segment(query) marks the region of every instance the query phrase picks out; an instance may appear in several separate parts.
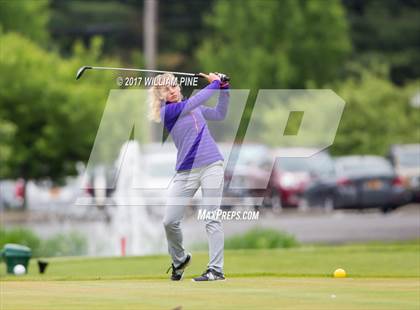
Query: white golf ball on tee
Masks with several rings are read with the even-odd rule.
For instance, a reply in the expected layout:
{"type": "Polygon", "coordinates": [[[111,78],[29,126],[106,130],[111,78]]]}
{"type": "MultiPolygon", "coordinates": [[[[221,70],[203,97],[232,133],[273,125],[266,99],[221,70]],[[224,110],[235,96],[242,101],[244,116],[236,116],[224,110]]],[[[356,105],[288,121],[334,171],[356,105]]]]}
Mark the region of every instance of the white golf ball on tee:
{"type": "Polygon", "coordinates": [[[23,265],[19,264],[14,266],[13,271],[15,275],[22,275],[26,273],[26,269],[23,265]]]}

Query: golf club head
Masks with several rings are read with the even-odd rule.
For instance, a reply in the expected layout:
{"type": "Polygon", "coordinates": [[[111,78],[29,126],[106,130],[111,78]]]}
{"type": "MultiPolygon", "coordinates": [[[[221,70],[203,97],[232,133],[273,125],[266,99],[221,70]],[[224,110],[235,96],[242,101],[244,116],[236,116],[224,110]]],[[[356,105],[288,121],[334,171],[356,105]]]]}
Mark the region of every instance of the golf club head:
{"type": "Polygon", "coordinates": [[[80,68],[79,69],[76,75],[76,80],[77,80],[83,75],[84,71],[88,69],[92,69],[92,67],[90,66],[84,66],[80,68]]]}
{"type": "Polygon", "coordinates": [[[230,77],[225,74],[221,73],[217,73],[219,72],[215,73],[219,76],[222,82],[228,82],[230,81],[230,77]]]}

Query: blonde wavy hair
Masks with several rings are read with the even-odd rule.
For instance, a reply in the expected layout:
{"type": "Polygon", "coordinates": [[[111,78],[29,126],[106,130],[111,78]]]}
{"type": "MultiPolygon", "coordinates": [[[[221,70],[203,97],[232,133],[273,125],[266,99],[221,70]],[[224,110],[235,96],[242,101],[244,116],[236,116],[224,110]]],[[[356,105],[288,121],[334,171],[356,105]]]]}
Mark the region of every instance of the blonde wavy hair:
{"type": "Polygon", "coordinates": [[[148,118],[153,121],[159,123],[161,122],[160,110],[163,103],[165,103],[165,90],[167,86],[173,85],[177,85],[177,81],[175,76],[170,73],[166,73],[155,76],[152,81],[152,85],[149,89],[149,113],[148,118]]]}

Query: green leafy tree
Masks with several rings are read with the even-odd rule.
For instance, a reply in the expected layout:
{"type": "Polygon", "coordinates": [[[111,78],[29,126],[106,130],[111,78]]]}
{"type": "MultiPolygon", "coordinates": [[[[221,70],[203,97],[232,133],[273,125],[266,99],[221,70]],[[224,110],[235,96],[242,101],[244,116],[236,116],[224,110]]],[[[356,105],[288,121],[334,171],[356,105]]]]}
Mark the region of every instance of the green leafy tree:
{"type": "Polygon", "coordinates": [[[327,6],[323,1],[298,1],[294,0],[276,1],[262,1],[256,0],[244,1],[216,1],[212,14],[207,17],[207,24],[213,31],[213,35],[204,41],[198,50],[197,55],[199,61],[205,70],[224,71],[232,75],[234,86],[254,89],[267,88],[289,88],[322,85],[337,77],[340,67],[351,48],[344,11],[339,0],[329,1],[327,6]]]}
{"type": "MultiPolygon", "coordinates": [[[[15,33],[0,34],[1,47],[0,62],[0,71],[5,74],[0,75],[0,117],[8,121],[0,127],[11,135],[13,130],[13,140],[9,139],[10,143],[4,144],[12,155],[5,163],[9,172],[2,177],[33,179],[51,178],[53,180],[59,180],[64,176],[75,173],[75,162],[88,160],[110,90],[115,87],[115,73],[107,71],[89,71],[84,77],[76,82],[75,77],[77,69],[84,64],[119,66],[115,59],[101,59],[102,39],[93,39],[89,50],[79,43],[75,45],[72,58],[63,59],[55,52],[49,52],[41,48],[35,43],[15,33]]],[[[147,136],[146,123],[143,128],[136,131],[139,135],[138,139],[144,141],[147,136]]],[[[104,153],[112,151],[116,160],[119,150],[109,150],[103,149],[104,153]]],[[[143,112],[146,113],[147,105],[139,103],[143,112]]]]}
{"type": "Polygon", "coordinates": [[[42,43],[46,43],[49,36],[47,29],[47,25],[50,17],[50,11],[48,10],[49,0],[19,0],[15,1],[9,0],[0,0],[0,24],[3,31],[7,32],[11,31],[18,32],[35,41],[42,43]]]}
{"type": "Polygon", "coordinates": [[[337,93],[345,100],[346,105],[332,149],[333,153],[338,155],[347,154],[374,154],[385,155],[390,145],[396,143],[418,143],[420,139],[420,109],[412,107],[410,103],[411,98],[420,91],[420,80],[414,81],[402,87],[394,85],[389,79],[387,69],[377,70],[360,69],[360,75],[352,77],[341,83],[335,88],[337,93]]]}
{"type": "Polygon", "coordinates": [[[0,117],[0,176],[9,174],[9,168],[4,163],[8,161],[12,156],[12,149],[13,137],[16,130],[16,126],[12,123],[0,117]]]}
{"type": "MultiPolygon", "coordinates": [[[[368,154],[387,155],[390,145],[404,143],[420,143],[420,109],[412,106],[412,98],[420,93],[420,80],[414,81],[403,86],[397,86],[389,78],[387,65],[378,65],[374,68],[353,67],[353,75],[345,80],[330,86],[346,103],[333,144],[329,150],[336,155],[359,154],[368,154]]],[[[296,145],[317,146],[326,138],[318,133],[321,128],[327,133],[330,125],[328,113],[332,112],[333,105],[328,111],[317,108],[328,102],[327,98],[322,95],[311,97],[297,96],[288,98],[289,103],[302,104],[301,110],[305,110],[305,105],[310,102],[311,116],[312,122],[307,123],[305,128],[296,121],[289,124],[296,130],[304,131],[304,135],[300,139],[280,140],[279,135],[284,134],[278,131],[284,121],[289,116],[289,112],[283,105],[279,104],[277,97],[273,96],[271,104],[258,115],[261,120],[262,126],[257,140],[276,147],[281,140],[283,146],[296,145]]]]}
{"type": "MultiPolygon", "coordinates": [[[[0,151],[9,155],[1,159],[1,178],[20,178],[38,180],[47,178],[59,182],[63,177],[76,173],[75,162],[88,160],[109,91],[114,85],[113,73],[101,73],[89,72],[89,76],[76,82],[75,73],[82,64],[91,63],[103,64],[100,59],[102,41],[98,38],[93,41],[88,50],[81,43],[75,46],[73,58],[63,59],[55,52],[49,52],[41,48],[34,42],[16,33],[0,34],[0,72],[0,118],[7,121],[0,126],[0,130],[9,133],[10,138],[6,140],[1,135],[0,151]]],[[[115,60],[103,60],[109,65],[119,65],[115,60]]]]}
{"type": "Polygon", "coordinates": [[[420,78],[420,55],[419,51],[420,41],[420,22],[420,1],[416,0],[365,0],[361,1],[353,0],[344,0],[343,3],[345,5],[350,26],[350,33],[354,48],[354,53],[353,58],[365,66],[373,59],[380,59],[388,64],[390,68],[389,73],[393,82],[400,85],[408,81],[420,78]]]}
{"type": "MultiPolygon", "coordinates": [[[[203,69],[207,71],[222,71],[231,75],[233,87],[251,89],[249,100],[235,140],[239,142],[244,137],[252,111],[256,96],[256,92],[260,89],[279,89],[313,87],[318,87],[337,78],[343,63],[351,49],[346,21],[342,5],[339,0],[329,1],[327,6],[323,1],[298,1],[294,0],[276,1],[262,1],[256,0],[244,1],[235,0],[231,1],[217,1],[212,12],[206,19],[208,27],[212,30],[212,35],[207,38],[198,49],[196,54],[198,61],[203,69]]],[[[252,121],[256,127],[262,128],[263,117],[252,121]]],[[[253,135],[261,130],[256,130],[248,134],[253,135]]]]}
{"type": "MultiPolygon", "coordinates": [[[[109,55],[124,55],[125,60],[129,59],[129,55],[139,51],[143,43],[143,18],[144,0],[109,0],[105,1],[97,0],[51,0],[51,19],[48,27],[54,42],[58,44],[61,51],[65,53],[70,52],[75,41],[82,39],[87,42],[93,37],[99,35],[104,37],[104,54],[109,55]]],[[[159,1],[158,10],[157,32],[159,53],[157,60],[157,67],[177,71],[196,71],[198,66],[192,57],[195,50],[206,34],[207,30],[204,26],[203,16],[213,4],[214,0],[186,0],[182,1],[159,1]]],[[[132,58],[130,64],[143,68],[143,60],[132,58]]]]}
{"type": "Polygon", "coordinates": [[[122,1],[110,0],[104,1],[92,0],[86,1],[74,0],[70,1],[64,0],[52,0],[50,5],[51,15],[50,21],[48,27],[52,38],[63,52],[70,52],[75,42],[82,39],[86,42],[96,36],[102,36],[105,38],[104,43],[104,49],[107,54],[116,53],[126,54],[130,50],[142,44],[142,27],[141,23],[142,17],[141,13],[142,1],[137,1],[136,5],[127,3],[127,1],[122,1]],[[77,23],[73,22],[77,19],[77,23]]]}

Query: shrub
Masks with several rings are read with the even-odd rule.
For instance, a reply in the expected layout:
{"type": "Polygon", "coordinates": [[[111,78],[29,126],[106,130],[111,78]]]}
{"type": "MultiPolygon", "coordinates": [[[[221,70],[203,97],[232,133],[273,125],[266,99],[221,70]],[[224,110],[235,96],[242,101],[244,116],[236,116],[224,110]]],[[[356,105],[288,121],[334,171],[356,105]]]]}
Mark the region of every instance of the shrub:
{"type": "Polygon", "coordinates": [[[59,234],[43,242],[41,250],[41,255],[45,257],[54,256],[67,256],[82,255],[86,254],[87,250],[87,242],[84,236],[76,232],[72,232],[66,235],[64,234],[59,234]]]}
{"type": "Polygon", "coordinates": [[[34,234],[31,230],[22,228],[17,228],[6,230],[0,227],[0,250],[6,243],[14,243],[24,245],[29,247],[32,251],[32,256],[37,256],[41,243],[42,242],[38,236],[34,234]]]}
{"type": "Polygon", "coordinates": [[[242,235],[234,236],[225,240],[225,249],[261,249],[284,248],[289,248],[298,246],[299,244],[293,235],[283,232],[272,229],[267,229],[255,228],[242,235]]]}
{"type": "Polygon", "coordinates": [[[0,227],[0,250],[6,243],[14,243],[28,246],[32,251],[32,257],[39,257],[64,256],[83,255],[87,253],[87,242],[85,237],[81,234],[76,232],[72,232],[68,234],[58,234],[51,238],[42,241],[38,236],[29,229],[21,228],[5,229],[0,227]]]}

